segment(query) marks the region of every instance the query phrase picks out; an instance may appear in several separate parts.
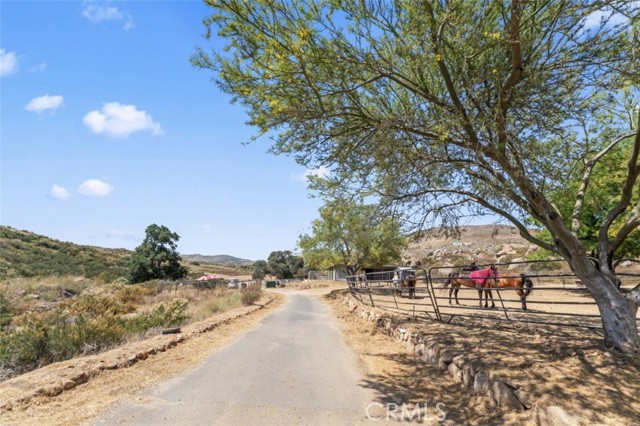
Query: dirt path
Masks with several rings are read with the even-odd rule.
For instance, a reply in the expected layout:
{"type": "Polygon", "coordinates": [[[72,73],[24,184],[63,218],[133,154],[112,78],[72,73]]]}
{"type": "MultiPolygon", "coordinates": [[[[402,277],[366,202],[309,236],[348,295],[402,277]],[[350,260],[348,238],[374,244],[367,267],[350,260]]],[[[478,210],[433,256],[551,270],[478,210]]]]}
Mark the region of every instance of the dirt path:
{"type": "Polygon", "coordinates": [[[234,343],[217,352],[196,368],[152,387],[131,400],[120,403],[94,424],[147,425],[175,424],[188,425],[332,425],[357,424],[366,421],[366,406],[372,399],[373,392],[362,385],[355,358],[342,339],[335,321],[321,301],[303,292],[290,292],[285,307],[262,321],[258,327],[234,343]]]}

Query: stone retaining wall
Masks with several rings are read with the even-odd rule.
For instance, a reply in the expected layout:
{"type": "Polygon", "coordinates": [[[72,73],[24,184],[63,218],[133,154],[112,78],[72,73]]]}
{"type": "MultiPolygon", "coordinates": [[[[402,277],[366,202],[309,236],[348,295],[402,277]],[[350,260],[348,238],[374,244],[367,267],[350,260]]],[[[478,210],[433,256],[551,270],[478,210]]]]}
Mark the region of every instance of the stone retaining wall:
{"type": "Polygon", "coordinates": [[[407,350],[415,355],[416,359],[439,368],[449,373],[460,386],[471,389],[477,394],[492,398],[498,406],[505,410],[520,411],[531,411],[530,419],[536,424],[542,426],[576,426],[580,424],[579,416],[572,416],[560,407],[540,401],[534,402],[524,386],[492,373],[483,366],[482,359],[468,354],[458,354],[449,349],[446,345],[431,337],[425,335],[418,330],[412,330],[404,324],[406,318],[360,303],[344,290],[333,291],[333,296],[347,306],[349,312],[364,321],[371,322],[377,327],[383,329],[390,336],[402,342],[407,350]]]}

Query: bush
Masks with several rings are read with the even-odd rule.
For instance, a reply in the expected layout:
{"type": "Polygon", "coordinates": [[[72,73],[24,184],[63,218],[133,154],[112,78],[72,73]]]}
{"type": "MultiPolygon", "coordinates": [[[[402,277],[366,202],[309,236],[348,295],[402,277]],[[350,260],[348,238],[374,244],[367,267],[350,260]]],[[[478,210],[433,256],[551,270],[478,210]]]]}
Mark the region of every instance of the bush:
{"type": "Polygon", "coordinates": [[[243,305],[248,306],[249,306],[253,304],[259,300],[262,294],[262,291],[257,289],[245,289],[241,291],[241,300],[243,305]]]}
{"type": "Polygon", "coordinates": [[[3,293],[0,292],[0,327],[9,325],[11,322],[11,311],[10,306],[8,301],[5,297],[3,293]]]}

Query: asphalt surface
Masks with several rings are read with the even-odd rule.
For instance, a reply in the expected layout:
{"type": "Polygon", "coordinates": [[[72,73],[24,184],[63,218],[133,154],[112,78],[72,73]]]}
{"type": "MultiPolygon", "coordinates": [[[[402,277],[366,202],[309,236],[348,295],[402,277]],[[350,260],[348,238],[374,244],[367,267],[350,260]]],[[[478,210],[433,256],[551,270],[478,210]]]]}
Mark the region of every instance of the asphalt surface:
{"type": "Polygon", "coordinates": [[[341,338],[335,321],[320,301],[308,295],[291,293],[284,307],[265,319],[260,326],[232,344],[216,352],[197,368],[146,390],[145,402],[129,401],[115,406],[93,425],[345,425],[366,423],[366,406],[376,398],[366,389],[359,385],[362,381],[355,358],[341,338]]]}

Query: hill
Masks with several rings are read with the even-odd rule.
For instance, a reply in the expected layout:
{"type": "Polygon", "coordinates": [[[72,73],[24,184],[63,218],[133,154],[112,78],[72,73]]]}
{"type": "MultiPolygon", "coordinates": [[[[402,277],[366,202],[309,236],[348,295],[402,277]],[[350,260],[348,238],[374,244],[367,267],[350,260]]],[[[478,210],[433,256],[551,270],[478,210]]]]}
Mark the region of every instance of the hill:
{"type": "Polygon", "coordinates": [[[16,229],[5,226],[0,226],[0,279],[19,277],[38,277],[56,275],[73,275],[91,278],[100,278],[108,281],[126,275],[128,260],[131,252],[124,249],[112,249],[81,245],[60,241],[30,232],[16,229]]]}
{"type": "MultiPolygon", "coordinates": [[[[0,280],[19,277],[74,276],[83,276],[89,278],[97,278],[109,281],[127,275],[129,258],[132,252],[125,249],[111,249],[64,242],[27,231],[19,230],[6,226],[0,226],[0,280]]],[[[212,256],[196,254],[197,255],[182,255],[183,263],[189,268],[189,276],[196,277],[205,273],[215,273],[232,276],[237,275],[252,265],[253,261],[226,255],[218,255],[212,256]]]]}
{"type": "Polygon", "coordinates": [[[250,265],[254,264],[254,261],[246,259],[239,258],[228,255],[208,255],[194,254],[186,255],[182,254],[181,257],[187,262],[191,263],[196,262],[200,264],[218,265],[222,266],[239,267],[250,265]]]}
{"type": "Polygon", "coordinates": [[[502,225],[461,226],[457,233],[439,228],[427,230],[420,235],[416,235],[411,238],[409,245],[403,254],[404,260],[419,261],[426,266],[441,266],[466,265],[474,261],[480,264],[521,260],[537,248],[521,237],[515,228],[502,225]]]}

